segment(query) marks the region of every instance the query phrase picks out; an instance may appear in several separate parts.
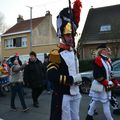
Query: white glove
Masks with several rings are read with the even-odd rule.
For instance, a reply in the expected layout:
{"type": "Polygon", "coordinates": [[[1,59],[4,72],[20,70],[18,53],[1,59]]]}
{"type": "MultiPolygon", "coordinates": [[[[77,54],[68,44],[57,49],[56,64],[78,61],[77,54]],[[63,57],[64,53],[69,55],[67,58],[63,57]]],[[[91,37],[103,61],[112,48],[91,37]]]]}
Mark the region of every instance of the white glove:
{"type": "Polygon", "coordinates": [[[82,78],[80,73],[73,76],[74,82],[74,83],[78,83],[82,82],[82,78]]]}
{"type": "Polygon", "coordinates": [[[109,81],[108,84],[109,85],[111,86],[114,85],[112,81],[109,81]]]}

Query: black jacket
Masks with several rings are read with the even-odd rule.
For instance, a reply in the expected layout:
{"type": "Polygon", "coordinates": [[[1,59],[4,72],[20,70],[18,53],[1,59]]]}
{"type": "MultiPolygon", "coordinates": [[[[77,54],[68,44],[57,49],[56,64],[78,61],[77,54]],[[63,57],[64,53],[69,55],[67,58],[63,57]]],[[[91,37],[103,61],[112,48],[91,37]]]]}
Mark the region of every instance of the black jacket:
{"type": "MultiPolygon", "coordinates": [[[[47,74],[48,80],[50,80],[53,84],[53,90],[58,93],[70,95],[70,87],[73,83],[73,77],[69,75],[68,67],[66,63],[60,54],[59,54],[60,56],[60,60],[61,60],[60,64],[53,63],[49,63],[49,65],[47,67],[47,74]]],[[[59,49],[59,53],[61,52],[65,49],[59,49]]]]}
{"type": "Polygon", "coordinates": [[[94,79],[97,79],[103,77],[104,79],[108,79],[107,78],[106,70],[102,62],[102,60],[103,60],[109,63],[111,67],[111,63],[110,62],[106,57],[102,56],[98,56],[98,58],[97,56],[93,62],[93,75],[94,79]]]}
{"type": "Polygon", "coordinates": [[[23,77],[24,81],[26,85],[29,85],[29,87],[34,88],[38,87],[43,86],[44,72],[44,70],[42,62],[37,59],[35,62],[31,62],[29,59],[29,64],[25,67],[23,77]]]}

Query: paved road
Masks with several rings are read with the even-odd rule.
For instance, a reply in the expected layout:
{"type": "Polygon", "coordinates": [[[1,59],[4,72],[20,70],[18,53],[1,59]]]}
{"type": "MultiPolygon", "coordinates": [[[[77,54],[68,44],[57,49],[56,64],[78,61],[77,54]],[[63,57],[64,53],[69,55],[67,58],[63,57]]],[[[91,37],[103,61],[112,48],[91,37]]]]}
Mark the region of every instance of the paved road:
{"type": "MultiPolygon", "coordinates": [[[[39,98],[40,107],[38,108],[34,108],[32,105],[32,101],[30,93],[31,91],[27,89],[26,92],[27,90],[27,95],[25,96],[26,104],[32,109],[29,112],[25,113],[20,111],[20,110],[15,112],[10,110],[9,104],[10,102],[10,93],[7,93],[7,96],[3,97],[0,97],[0,117],[4,119],[5,120],[28,120],[26,119],[31,120],[49,120],[50,104],[51,99],[51,95],[48,95],[46,91],[44,91],[42,95],[39,98]]],[[[89,95],[82,95],[82,98],[80,110],[81,116],[81,120],[85,120],[85,117],[87,113],[87,109],[90,99],[88,96],[89,95]]],[[[105,120],[105,118],[103,114],[102,107],[101,105],[98,105],[97,109],[99,113],[98,115],[94,116],[94,119],[97,120],[105,120]]],[[[19,109],[21,109],[21,107],[19,99],[17,97],[16,102],[16,104],[19,109]]],[[[120,120],[120,116],[117,116],[113,115],[114,119],[115,120],[120,120]]],[[[120,102],[120,97],[118,97],[118,98],[120,102]]]]}

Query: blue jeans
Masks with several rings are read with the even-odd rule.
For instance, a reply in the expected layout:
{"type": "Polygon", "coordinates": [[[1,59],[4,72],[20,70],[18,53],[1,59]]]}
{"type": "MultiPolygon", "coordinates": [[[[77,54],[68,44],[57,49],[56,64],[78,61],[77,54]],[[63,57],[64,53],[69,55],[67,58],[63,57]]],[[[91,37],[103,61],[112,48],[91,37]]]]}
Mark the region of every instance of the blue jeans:
{"type": "Polygon", "coordinates": [[[49,91],[53,89],[52,86],[53,88],[52,83],[52,82],[48,80],[47,81],[47,91],[49,91]]]}
{"type": "Polygon", "coordinates": [[[16,94],[18,94],[21,104],[24,110],[25,109],[27,108],[25,102],[23,92],[23,84],[21,83],[12,83],[11,86],[11,107],[14,108],[15,108],[15,102],[16,94]]]}

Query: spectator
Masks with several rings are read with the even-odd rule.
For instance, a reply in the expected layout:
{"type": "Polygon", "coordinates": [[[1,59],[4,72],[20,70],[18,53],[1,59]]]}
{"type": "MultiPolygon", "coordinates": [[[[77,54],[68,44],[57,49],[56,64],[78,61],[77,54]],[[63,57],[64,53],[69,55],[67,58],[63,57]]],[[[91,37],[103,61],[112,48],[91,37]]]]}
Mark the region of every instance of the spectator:
{"type": "Polygon", "coordinates": [[[25,85],[30,87],[32,89],[32,93],[33,105],[35,107],[39,107],[38,98],[42,92],[44,88],[43,84],[44,76],[44,70],[42,62],[38,60],[35,52],[33,50],[31,53],[30,51],[30,56],[28,65],[25,67],[24,72],[24,79],[25,85]]]}
{"type": "Polygon", "coordinates": [[[6,82],[6,86],[5,84],[4,88],[7,92],[8,90],[9,92],[9,87],[8,86],[10,81],[9,77],[10,73],[10,69],[7,63],[6,62],[5,58],[2,63],[3,68],[4,72],[5,73],[3,74],[7,76],[4,78],[6,82]]]}
{"type": "Polygon", "coordinates": [[[4,81],[3,81],[2,77],[3,73],[3,69],[1,61],[0,62],[0,96],[5,96],[5,95],[2,89],[2,85],[4,81]]]}
{"type": "Polygon", "coordinates": [[[14,64],[14,60],[17,59],[19,63],[20,67],[22,64],[22,63],[19,57],[19,53],[17,51],[14,56],[10,58],[10,60],[8,62],[9,67],[10,67],[14,64]]]}
{"type": "Polygon", "coordinates": [[[9,91],[8,90],[8,87],[7,86],[9,82],[9,68],[4,59],[2,64],[2,61],[0,64],[0,94],[1,96],[5,96],[4,91],[5,90],[9,91]]]}
{"type": "Polygon", "coordinates": [[[23,108],[23,112],[25,112],[29,110],[29,107],[28,109],[25,103],[23,92],[23,76],[22,71],[24,68],[26,64],[24,64],[20,66],[18,61],[16,58],[16,61],[15,59],[13,63],[15,64],[11,67],[11,101],[10,105],[12,110],[16,111],[17,109],[15,105],[15,99],[17,92],[20,99],[21,104],[23,108]]]}
{"type": "Polygon", "coordinates": [[[47,79],[47,66],[49,63],[49,56],[45,56],[45,59],[43,65],[44,65],[45,77],[45,81],[48,94],[50,94],[52,90],[52,85],[51,81],[47,79]]]}

